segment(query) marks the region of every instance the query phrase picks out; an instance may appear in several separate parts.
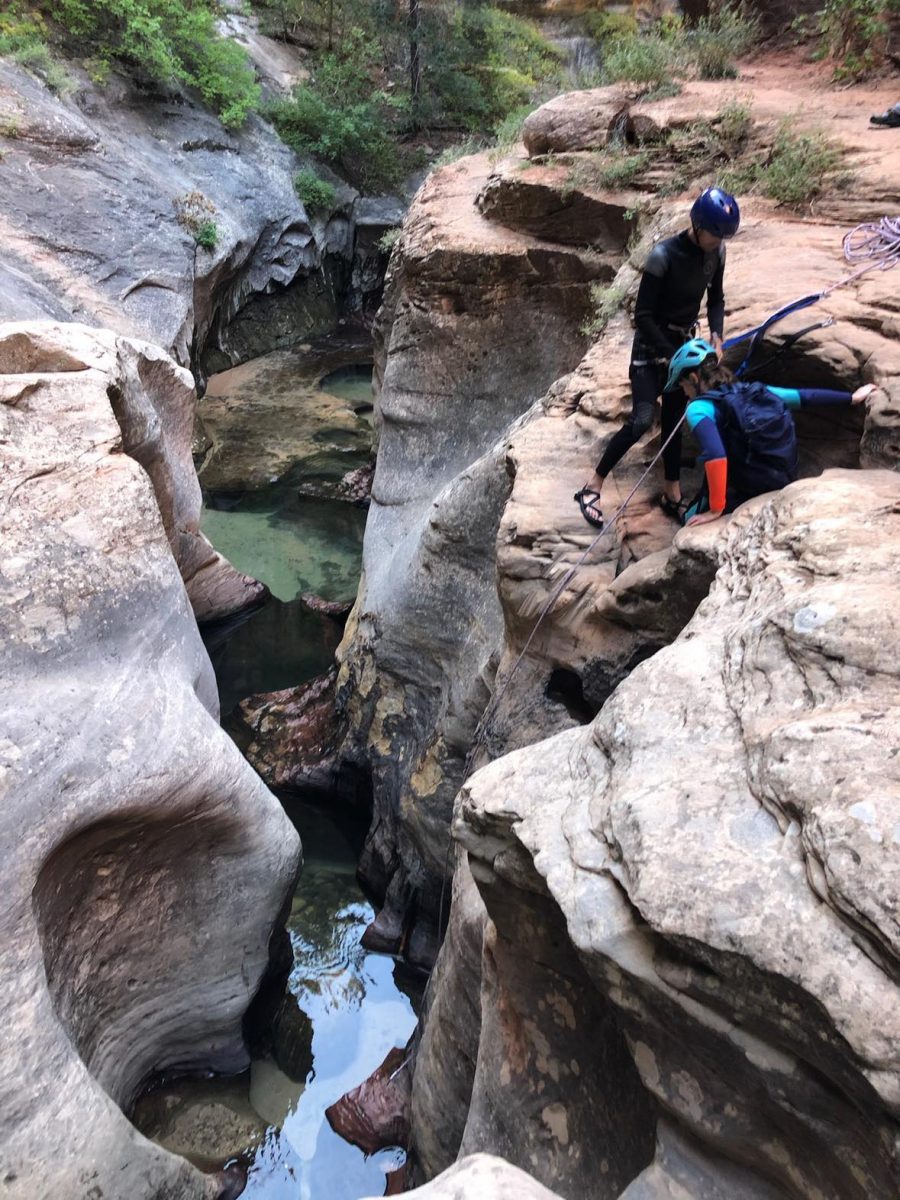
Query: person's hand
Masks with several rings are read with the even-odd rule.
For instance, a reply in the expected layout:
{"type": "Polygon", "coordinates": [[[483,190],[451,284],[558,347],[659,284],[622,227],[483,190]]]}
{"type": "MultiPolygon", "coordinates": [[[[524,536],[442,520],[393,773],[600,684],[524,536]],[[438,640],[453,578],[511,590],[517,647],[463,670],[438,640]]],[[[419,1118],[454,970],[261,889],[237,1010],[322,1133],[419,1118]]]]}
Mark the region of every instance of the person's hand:
{"type": "Polygon", "coordinates": [[[852,402],[854,405],[863,403],[877,390],[877,386],[873,384],[865,384],[852,393],[852,402]]]}
{"type": "Polygon", "coordinates": [[[724,353],[722,336],[716,334],[712,334],[712,344],[717,356],[717,360],[721,362],[724,353]]]}
{"type": "Polygon", "coordinates": [[[688,520],[687,527],[709,523],[721,518],[724,510],[714,511],[713,510],[698,514],[688,520]]]}

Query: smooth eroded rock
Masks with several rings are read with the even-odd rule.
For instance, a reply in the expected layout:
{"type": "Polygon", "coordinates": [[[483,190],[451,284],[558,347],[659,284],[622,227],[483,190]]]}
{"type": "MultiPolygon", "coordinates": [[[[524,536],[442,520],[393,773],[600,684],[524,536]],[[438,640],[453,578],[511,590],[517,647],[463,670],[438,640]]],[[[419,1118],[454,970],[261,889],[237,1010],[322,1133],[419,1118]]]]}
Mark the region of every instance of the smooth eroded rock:
{"type": "Polygon", "coordinates": [[[216,686],[172,549],[180,544],[181,487],[191,488],[178,456],[165,457],[171,414],[163,418],[152,402],[159,374],[187,387],[174,364],[154,348],[71,326],[0,326],[0,652],[3,680],[0,749],[4,859],[0,987],[3,1034],[0,1105],[6,1193],[13,1200],[58,1200],[62,1196],[102,1195],[109,1200],[215,1197],[221,1184],[139,1136],[124,1115],[146,1081],[158,1073],[238,1070],[247,1063],[240,1023],[268,961],[269,933],[296,874],[297,836],[277,803],[219,727],[216,686]],[[128,411],[136,455],[126,454],[121,409],[128,411]]]}

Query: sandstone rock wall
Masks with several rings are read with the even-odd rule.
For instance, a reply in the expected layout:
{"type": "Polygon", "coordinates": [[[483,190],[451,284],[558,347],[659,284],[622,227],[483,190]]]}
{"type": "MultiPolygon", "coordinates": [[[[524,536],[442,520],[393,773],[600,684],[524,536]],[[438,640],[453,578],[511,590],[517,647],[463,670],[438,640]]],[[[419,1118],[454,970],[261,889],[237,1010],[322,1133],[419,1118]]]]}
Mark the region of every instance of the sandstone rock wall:
{"type": "MultiPolygon", "coordinates": [[[[356,191],[335,177],[337,193],[333,211],[310,218],[291,183],[299,161],[263,119],[252,115],[240,131],[226,131],[217,118],[177,88],[135,82],[114,71],[102,87],[91,82],[77,65],[66,64],[70,85],[56,96],[26,71],[6,61],[0,62],[0,155],[3,161],[0,231],[5,250],[0,272],[0,321],[50,317],[92,324],[155,343],[203,375],[335,327],[354,258],[356,191]],[[211,250],[197,245],[192,228],[204,220],[214,223],[218,240],[211,250]]],[[[231,14],[231,33],[247,43],[268,94],[281,94],[305,71],[291,50],[257,34],[252,16],[231,14]]]]}
{"type": "MultiPolygon", "coordinates": [[[[588,310],[590,282],[612,277],[610,256],[547,243],[486,222],[473,203],[491,168],[485,156],[452,165],[430,177],[417,199],[397,254],[380,327],[378,426],[379,454],[367,527],[361,588],[342,651],[339,689],[351,730],[344,756],[367,764],[373,776],[375,817],[362,867],[371,884],[388,898],[374,935],[382,945],[399,948],[419,916],[434,924],[445,866],[450,809],[474,726],[488,696],[484,672],[503,632],[494,581],[496,528],[509,488],[501,439],[556,378],[580,359],[585,343],[579,328],[588,310]]],[[[433,956],[433,946],[423,944],[414,954],[433,956]]]]}
{"type": "MultiPolygon", "coordinates": [[[[413,209],[394,262],[394,284],[382,318],[382,435],[363,585],[341,654],[347,757],[372,768],[375,811],[367,868],[388,896],[374,933],[392,948],[416,949],[408,927],[440,901],[436,881],[452,861],[443,824],[478,720],[515,665],[516,676],[481,738],[480,760],[500,758],[465,787],[457,828],[488,910],[485,918],[459,871],[448,935],[431,986],[413,1081],[413,1151],[423,1178],[471,1150],[498,1151],[568,1197],[609,1196],[798,1197],[893,1195],[893,1082],[877,1093],[884,1063],[896,1068],[885,1041],[864,1049],[846,1033],[852,995],[867,991],[871,1031],[894,1001],[884,910],[873,942],[870,894],[853,913],[809,846],[819,837],[793,813],[773,826],[752,753],[731,727],[744,707],[759,714],[753,737],[765,743],[782,709],[765,681],[794,660],[792,640],[738,662],[732,643],[808,587],[813,612],[831,575],[847,589],[821,669],[835,682],[830,657],[854,660],[871,611],[881,647],[893,645],[893,628],[879,627],[875,595],[897,571],[890,548],[856,617],[864,556],[842,546],[894,544],[893,515],[898,451],[896,279],[877,272],[776,328],[768,352],[816,318],[832,317],[765,368],[769,383],[848,388],[872,379],[881,388],[863,412],[800,416],[801,474],[846,471],[805,483],[725,524],[679,532],[653,504],[659,482],[651,475],[557,601],[521,662],[519,656],[558,580],[594,539],[571,499],[628,409],[629,300],[650,241],[683,227],[689,196],[661,204],[648,185],[639,195],[641,243],[625,247],[635,195],[605,193],[559,161],[534,166],[515,156],[489,168],[464,162],[432,180],[413,209]],[[474,345],[512,382],[509,333],[500,338],[485,314],[459,347],[467,295],[415,285],[465,239],[466,255],[454,268],[467,289],[498,262],[498,247],[527,244],[560,255],[576,241],[580,220],[625,301],[589,350],[522,415],[493,406],[498,422],[479,435],[464,366],[474,345]],[[842,923],[820,946],[817,975],[787,969],[816,959],[813,915],[827,886],[842,923]],[[649,917],[644,907],[671,887],[682,904],[649,917]],[[629,800],[614,824],[619,784],[649,807],[638,820],[629,800]],[[758,903],[753,946],[731,928],[758,903]],[[469,1091],[466,1124],[438,1120],[469,1091]],[[700,889],[708,923],[687,929],[700,889]],[[702,617],[723,621],[712,651],[702,617]],[[567,728],[555,741],[509,754],[567,728]],[[464,420],[465,455],[456,453],[464,420]]],[[[860,175],[853,193],[825,198],[817,213],[791,217],[762,199],[745,201],[742,234],[730,247],[726,285],[729,334],[753,326],[788,300],[836,282],[845,272],[836,225],[876,215],[890,197],[892,177],[868,140],[851,152],[860,175]]],[[[727,97],[722,85],[688,85],[683,97],[646,107],[657,128],[714,114],[727,97]]],[[[659,444],[653,433],[622,462],[603,494],[610,513],[629,495],[659,444]]],[[[893,715],[873,661],[870,683],[855,669],[836,689],[870,686],[879,746],[890,745],[893,715]]],[[[842,709],[841,695],[811,686],[783,703],[804,711],[842,709]]],[[[760,97],[760,119],[768,128],[791,101],[785,81],[760,97]]],[[[820,795],[798,755],[788,787],[820,795]]],[[[892,866],[873,870],[872,892],[891,889],[892,866]]],[[[828,94],[821,108],[840,132],[839,102],[828,94]]],[[[818,751],[818,718],[810,714],[810,746],[818,751]]]]}
{"type": "MultiPolygon", "coordinates": [[[[640,1078],[663,1112],[656,1161],[624,1192],[627,1198],[669,1196],[679,1185],[696,1196],[887,1197],[896,1193],[900,1169],[895,1142],[898,1090],[897,974],[894,959],[895,827],[900,797],[895,767],[897,622],[885,598],[896,586],[900,540],[900,481],[895,473],[832,472],[741,509],[719,551],[721,565],[711,592],[681,636],[622,682],[593,725],[507,756],[478,773],[461,792],[456,828],[494,919],[533,938],[535,871],[564,915],[568,932],[595,990],[613,1002],[640,1078]]],[[[543,1077],[533,1069],[521,1071],[491,1022],[483,1023],[479,1057],[487,1087],[508,1080],[484,1132],[484,1144],[508,1145],[504,1132],[509,1105],[525,1104],[543,1077]]],[[[528,1013],[520,1027],[550,1030],[514,969],[505,976],[528,1013]]],[[[587,1178],[562,1190],[568,1196],[596,1194],[587,1178]]],[[[541,1049],[548,1060],[567,1039],[558,1031],[541,1049]]],[[[583,1107],[585,1094],[570,1089],[566,1112],[583,1107]]],[[[610,1083],[597,1073],[588,1095],[610,1083]]]]}
{"type": "Polygon", "coordinates": [[[30,1200],[103,1195],[111,1200],[216,1196],[219,1184],[139,1136],[124,1115],[142,1084],[155,1072],[240,1069],[246,1062],[240,1022],[268,960],[268,935],[297,869],[298,841],[282,810],[219,728],[215,683],[173,552],[182,553],[195,479],[184,468],[177,423],[160,410],[160,397],[188,387],[183,373],[155,349],[79,326],[0,328],[0,572],[3,681],[0,747],[3,845],[2,1060],[0,1107],[4,1195],[30,1200]]]}

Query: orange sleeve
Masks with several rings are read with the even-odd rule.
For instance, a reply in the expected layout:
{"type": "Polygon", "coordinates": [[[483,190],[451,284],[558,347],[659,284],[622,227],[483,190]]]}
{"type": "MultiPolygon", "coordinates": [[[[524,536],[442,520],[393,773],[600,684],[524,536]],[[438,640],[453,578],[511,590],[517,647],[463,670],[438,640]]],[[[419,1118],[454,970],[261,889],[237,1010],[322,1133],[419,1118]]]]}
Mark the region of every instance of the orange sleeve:
{"type": "Polygon", "coordinates": [[[727,458],[723,457],[709,461],[705,464],[705,468],[709,497],[709,506],[711,511],[718,512],[724,511],[726,504],[727,480],[727,458]]]}

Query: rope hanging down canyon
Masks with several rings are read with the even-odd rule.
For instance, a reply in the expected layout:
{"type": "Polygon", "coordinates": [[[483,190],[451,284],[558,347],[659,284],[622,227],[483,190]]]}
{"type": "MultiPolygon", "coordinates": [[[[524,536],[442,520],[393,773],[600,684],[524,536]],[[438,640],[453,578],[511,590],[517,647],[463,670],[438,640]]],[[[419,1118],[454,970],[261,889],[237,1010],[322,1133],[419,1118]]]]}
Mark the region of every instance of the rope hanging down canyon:
{"type": "MultiPolygon", "coordinates": [[[[783,306],[757,327],[727,340],[723,348],[729,349],[750,339],[750,346],[735,375],[743,374],[758,343],[769,329],[780,320],[815,303],[873,270],[889,270],[900,262],[900,217],[885,216],[876,222],[863,222],[846,234],[843,240],[844,257],[848,262],[862,264],[854,271],[818,292],[783,306]]],[[[475,757],[487,736],[500,704],[544,620],[595,547],[617,522],[683,423],[683,415],[624,500],[553,589],[537,617],[525,643],[504,680],[484,712],[465,762],[463,783],[473,771],[475,757]]],[[[452,840],[451,822],[439,904],[438,925],[442,929],[445,892],[452,840]]],[[[789,339],[789,343],[820,326],[810,326],[789,339]]],[[[820,325],[831,324],[831,318],[820,325]]]]}

